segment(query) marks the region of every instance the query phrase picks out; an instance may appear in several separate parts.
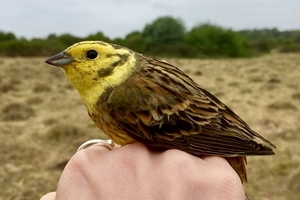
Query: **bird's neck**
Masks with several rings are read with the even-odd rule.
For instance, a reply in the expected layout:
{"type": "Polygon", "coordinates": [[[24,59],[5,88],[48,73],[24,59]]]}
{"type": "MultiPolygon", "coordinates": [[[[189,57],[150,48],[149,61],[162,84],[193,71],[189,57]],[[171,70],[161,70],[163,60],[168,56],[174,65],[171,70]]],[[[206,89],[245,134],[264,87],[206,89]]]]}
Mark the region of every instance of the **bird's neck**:
{"type": "Polygon", "coordinates": [[[77,75],[78,76],[78,74],[74,73],[65,73],[65,74],[73,86],[76,88],[80,95],[86,106],[89,111],[93,111],[97,109],[95,107],[105,90],[105,85],[107,84],[103,84],[102,81],[93,82],[92,80],[81,78],[85,76],[80,77],[73,77],[74,75],[76,76],[77,75]]]}
{"type": "Polygon", "coordinates": [[[87,89],[89,90],[78,90],[79,93],[83,101],[89,112],[93,113],[97,111],[97,107],[98,103],[101,99],[103,88],[102,88],[99,86],[95,87],[94,87],[87,89]]]}

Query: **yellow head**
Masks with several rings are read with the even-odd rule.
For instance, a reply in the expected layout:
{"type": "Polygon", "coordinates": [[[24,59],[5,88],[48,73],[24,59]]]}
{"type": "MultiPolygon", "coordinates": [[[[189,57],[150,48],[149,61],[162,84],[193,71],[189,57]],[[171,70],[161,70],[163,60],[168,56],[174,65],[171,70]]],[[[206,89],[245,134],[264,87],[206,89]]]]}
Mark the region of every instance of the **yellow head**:
{"type": "Polygon", "coordinates": [[[65,74],[74,87],[78,90],[88,109],[93,110],[93,107],[103,93],[108,89],[123,82],[131,75],[135,68],[136,62],[136,55],[133,51],[123,47],[98,41],[86,41],[84,42],[77,43],[68,48],[64,51],[46,60],[46,63],[62,68],[65,74]]]}

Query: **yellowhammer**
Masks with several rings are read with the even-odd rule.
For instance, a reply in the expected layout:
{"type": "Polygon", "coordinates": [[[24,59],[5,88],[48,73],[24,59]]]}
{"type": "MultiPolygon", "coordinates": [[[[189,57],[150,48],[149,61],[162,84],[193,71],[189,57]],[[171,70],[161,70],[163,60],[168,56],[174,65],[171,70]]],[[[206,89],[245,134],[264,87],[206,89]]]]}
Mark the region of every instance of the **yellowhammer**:
{"type": "Polygon", "coordinates": [[[225,157],[243,181],[247,180],[246,167],[246,156],[253,155],[272,155],[274,145],[253,130],[229,108],[210,93],[201,87],[181,70],[169,63],[159,59],[137,53],[124,47],[99,41],[86,41],[75,44],[64,51],[46,60],[46,63],[62,68],[66,76],[78,91],[81,96],[92,119],[98,127],[102,131],[117,144],[123,145],[137,141],[154,148],[175,148],[197,156],[204,155],[215,155],[225,157]]]}

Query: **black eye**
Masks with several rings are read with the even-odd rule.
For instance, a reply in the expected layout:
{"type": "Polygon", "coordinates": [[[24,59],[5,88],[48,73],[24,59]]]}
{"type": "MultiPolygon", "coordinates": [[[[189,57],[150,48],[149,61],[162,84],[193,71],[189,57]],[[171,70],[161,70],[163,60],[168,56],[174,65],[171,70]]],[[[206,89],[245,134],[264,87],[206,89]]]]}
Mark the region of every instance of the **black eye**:
{"type": "Polygon", "coordinates": [[[94,50],[89,50],[86,54],[87,58],[91,59],[95,59],[98,55],[98,53],[94,50]]]}

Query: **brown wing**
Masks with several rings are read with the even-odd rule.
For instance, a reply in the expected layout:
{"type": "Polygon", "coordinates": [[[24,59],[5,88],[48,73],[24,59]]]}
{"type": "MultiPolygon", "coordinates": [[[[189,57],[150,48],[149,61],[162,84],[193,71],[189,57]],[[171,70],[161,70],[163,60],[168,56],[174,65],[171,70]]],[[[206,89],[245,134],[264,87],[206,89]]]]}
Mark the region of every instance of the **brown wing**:
{"type": "Polygon", "coordinates": [[[111,115],[124,130],[129,135],[136,140],[150,146],[156,146],[179,149],[195,155],[217,155],[227,157],[250,155],[267,155],[274,154],[270,146],[275,146],[248,127],[249,126],[226,106],[210,93],[203,89],[176,67],[162,61],[146,57],[142,68],[122,85],[115,87],[108,100],[109,111],[111,115]]]}

